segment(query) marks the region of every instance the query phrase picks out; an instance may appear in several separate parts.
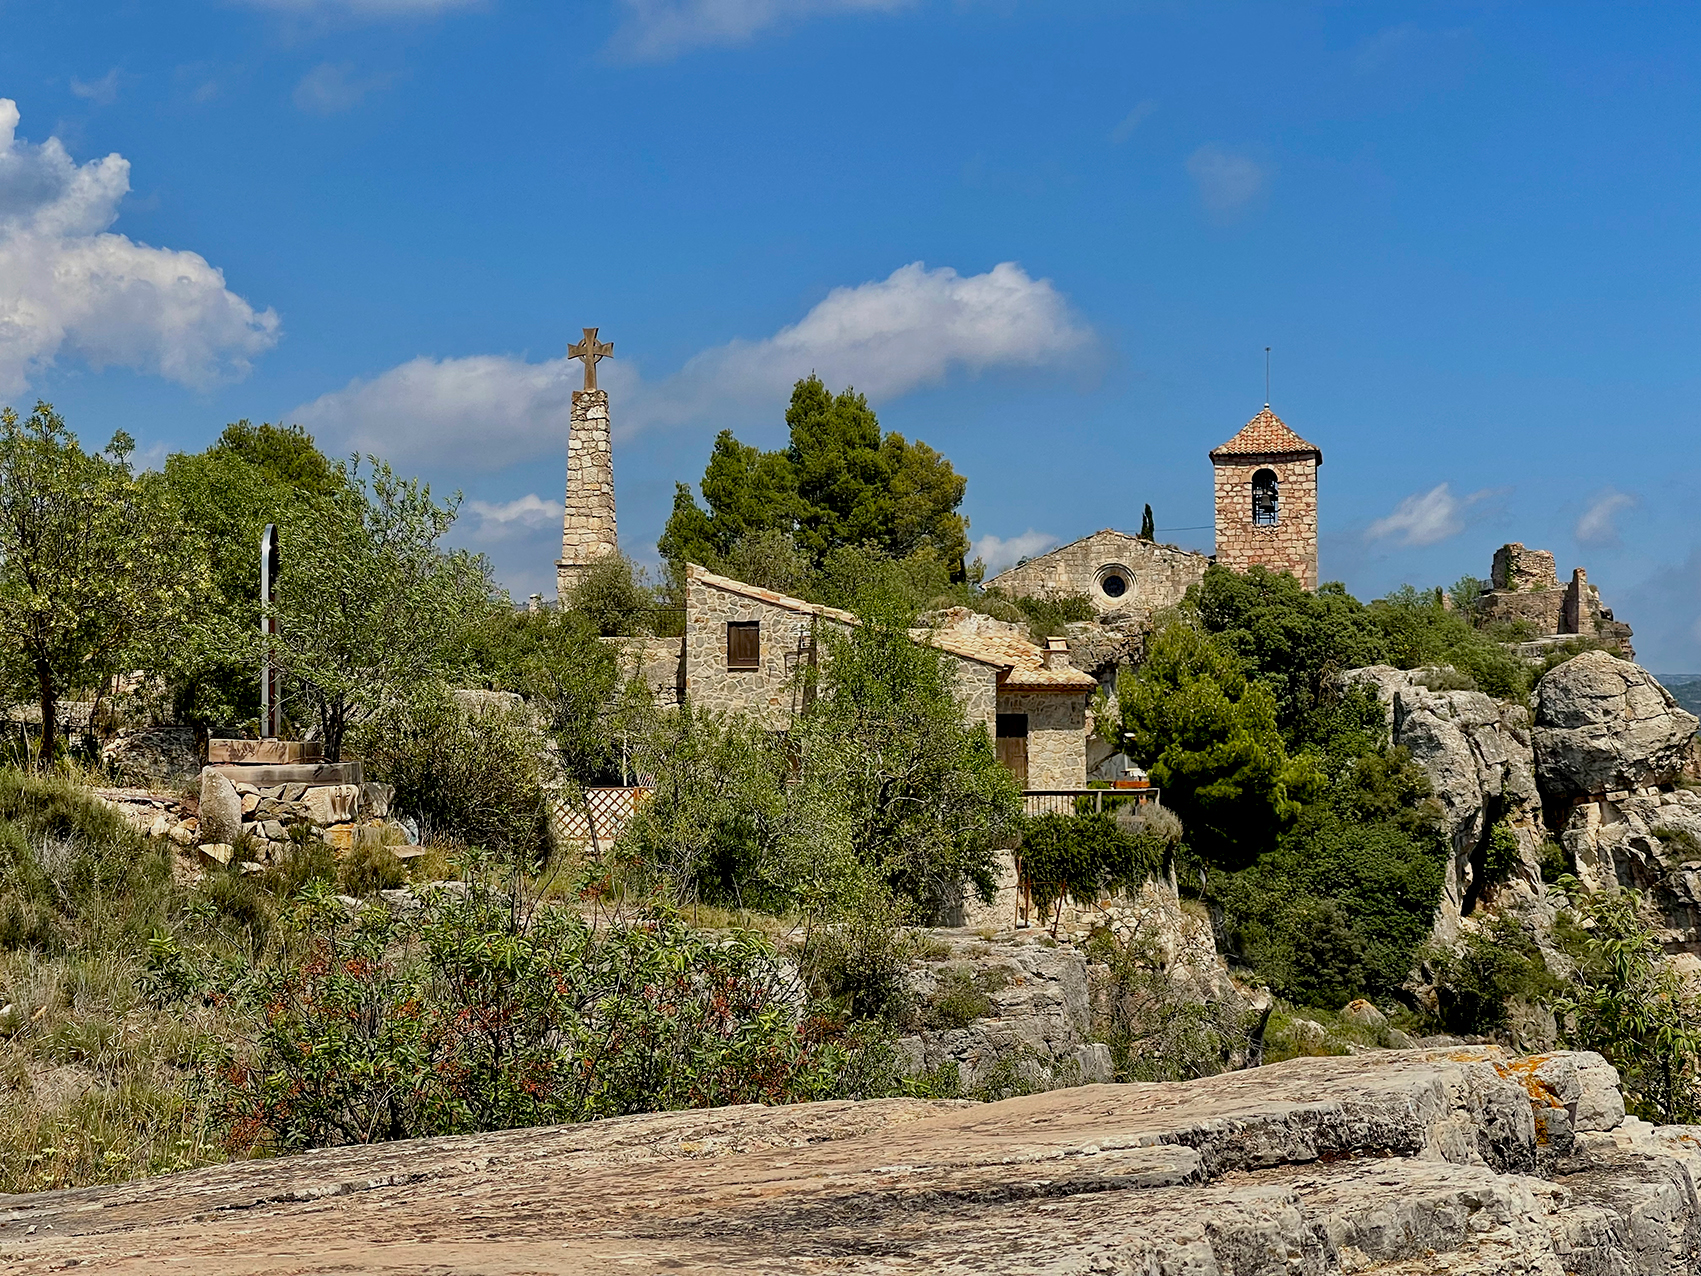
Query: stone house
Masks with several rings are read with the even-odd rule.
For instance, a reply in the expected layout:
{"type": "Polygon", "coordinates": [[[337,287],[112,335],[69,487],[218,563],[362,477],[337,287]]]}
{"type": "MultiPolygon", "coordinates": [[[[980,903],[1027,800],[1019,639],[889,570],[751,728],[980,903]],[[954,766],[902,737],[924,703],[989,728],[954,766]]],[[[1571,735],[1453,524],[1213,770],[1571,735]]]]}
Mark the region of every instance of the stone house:
{"type": "MultiPolygon", "coordinates": [[[[802,708],[800,670],[824,658],[823,632],[830,628],[844,633],[859,622],[853,613],[812,603],[725,577],[693,564],[687,566],[685,638],[647,640],[643,667],[659,672],[667,668],[660,649],[668,643],[678,654],[673,688],[652,677],[652,689],[697,706],[753,715],[771,730],[784,730],[802,708]]],[[[1087,701],[1098,685],[1091,676],[1070,666],[1066,641],[1053,638],[1044,649],[1010,632],[916,629],[911,636],[945,651],[954,661],[959,696],[969,721],[982,723],[994,737],[999,757],[1028,789],[1075,789],[1086,783],[1087,701]]]]}

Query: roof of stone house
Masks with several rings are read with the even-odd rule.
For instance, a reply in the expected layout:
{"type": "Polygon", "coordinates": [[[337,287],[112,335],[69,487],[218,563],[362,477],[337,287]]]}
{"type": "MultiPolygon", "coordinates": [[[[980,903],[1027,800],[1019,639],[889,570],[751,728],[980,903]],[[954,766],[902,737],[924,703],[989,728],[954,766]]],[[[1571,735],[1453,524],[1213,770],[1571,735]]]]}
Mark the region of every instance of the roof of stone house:
{"type": "Polygon", "coordinates": [[[687,577],[715,588],[766,603],[783,609],[837,620],[847,624],[856,624],[860,622],[853,613],[803,600],[713,573],[695,563],[687,563],[687,577]]]}
{"type": "Polygon", "coordinates": [[[1098,684],[1092,676],[1074,668],[1046,669],[1044,662],[1044,652],[1032,643],[1012,635],[998,634],[968,634],[947,630],[916,629],[911,631],[914,638],[954,655],[1000,668],[999,685],[1000,689],[1047,691],[1085,691],[1094,689],[1098,684]]]}
{"type": "MultiPolygon", "coordinates": [[[[1032,643],[1009,634],[963,634],[958,632],[919,628],[910,631],[912,637],[954,655],[999,669],[999,687],[1015,690],[1056,691],[1087,691],[1098,685],[1091,676],[1074,668],[1046,669],[1043,651],[1032,643]]],[[[849,625],[860,624],[859,618],[850,612],[813,603],[715,574],[696,564],[687,564],[687,578],[786,610],[833,619],[849,625]]]]}
{"type": "Polygon", "coordinates": [[[1320,449],[1300,437],[1266,406],[1229,440],[1209,453],[1210,458],[1256,455],[1314,455],[1318,464],[1322,464],[1322,454],[1320,449]]]}

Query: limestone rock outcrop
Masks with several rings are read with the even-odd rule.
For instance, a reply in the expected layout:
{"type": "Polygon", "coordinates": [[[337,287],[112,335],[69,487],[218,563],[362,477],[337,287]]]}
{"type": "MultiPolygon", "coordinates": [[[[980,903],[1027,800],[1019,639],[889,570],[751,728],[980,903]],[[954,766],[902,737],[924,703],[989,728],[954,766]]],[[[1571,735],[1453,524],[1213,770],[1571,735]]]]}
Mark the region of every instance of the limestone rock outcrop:
{"type": "Polygon", "coordinates": [[[1384,665],[1346,672],[1343,682],[1372,688],[1384,705],[1392,743],[1406,748],[1428,776],[1443,813],[1443,825],[1452,846],[1437,929],[1440,939],[1454,938],[1457,918],[1465,912],[1481,870],[1480,857],[1489,831],[1496,822],[1505,821],[1518,837],[1525,863],[1535,866],[1541,840],[1537,826],[1541,805],[1534,768],[1530,716],[1522,706],[1499,701],[1479,691],[1452,690],[1432,691],[1420,681],[1426,671],[1403,671],[1384,665]]]}
{"type": "Polygon", "coordinates": [[[0,1265],[11,1271],[353,1271],[845,1273],[1129,1273],[1141,1276],[1332,1276],[1336,1273],[1687,1276],[1701,1263],[1701,1130],[1622,1119],[1611,1069],[1593,1054],[1515,1060],[1484,1046],[1303,1059],[1192,1082],[1082,1087],[984,1104],[900,1099],[661,1113],[568,1126],[336,1149],[180,1173],[118,1186],[0,1198],[0,1265]]]}
{"type": "Polygon", "coordinates": [[[1560,837],[1575,865],[1579,881],[1591,891],[1631,888],[1643,893],[1651,910],[1650,920],[1669,952],[1701,955],[1701,793],[1682,789],[1621,795],[1575,805],[1560,837]]]}
{"type": "Polygon", "coordinates": [[[1545,674],[1536,687],[1537,706],[1533,736],[1537,776],[1544,794],[1582,796],[1611,794],[1670,782],[1683,770],[1698,723],[1697,717],[1684,711],[1653,677],[1636,665],[1597,650],[1574,657],[1545,674]]]}
{"type": "Polygon", "coordinates": [[[1041,942],[1038,934],[993,943],[965,937],[945,959],[916,963],[909,972],[910,991],[925,1015],[942,1005],[956,1011],[961,1021],[935,1023],[900,1041],[913,1071],[930,1071],[948,1063],[955,1064],[965,1093],[1010,1081],[1035,1090],[1111,1080],[1112,1064],[1108,1047],[1093,1041],[1088,960],[1072,945],[1041,942]]]}

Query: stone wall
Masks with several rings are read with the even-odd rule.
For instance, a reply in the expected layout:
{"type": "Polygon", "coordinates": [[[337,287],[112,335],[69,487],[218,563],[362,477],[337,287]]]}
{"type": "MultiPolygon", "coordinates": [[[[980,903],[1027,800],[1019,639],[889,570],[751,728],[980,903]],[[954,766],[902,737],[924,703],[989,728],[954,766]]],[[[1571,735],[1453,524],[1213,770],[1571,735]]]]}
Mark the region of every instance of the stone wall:
{"type": "Polygon", "coordinates": [[[601,640],[615,649],[618,655],[621,683],[626,685],[636,676],[641,678],[657,705],[676,705],[681,702],[685,682],[684,639],[672,637],[609,637],[601,640]]]}
{"type": "Polygon", "coordinates": [[[684,686],[686,696],[695,707],[751,714],[770,730],[786,729],[802,705],[796,684],[799,668],[820,659],[820,627],[830,626],[846,632],[850,623],[845,614],[806,605],[790,606],[726,589],[693,574],[687,580],[684,686]],[[759,624],[759,663],[755,669],[728,669],[728,623],[753,621],[759,624]]]}
{"type": "Polygon", "coordinates": [[[1201,579],[1210,560],[1207,556],[1170,545],[1156,544],[1108,528],[1042,555],[993,577],[986,585],[1014,596],[1085,594],[1100,613],[1126,612],[1148,616],[1155,610],[1179,603],[1190,585],[1201,579]],[[1120,595],[1109,594],[1103,586],[1113,574],[1128,585],[1120,595]]]}
{"type": "Polygon", "coordinates": [[[572,399],[563,526],[562,558],[558,561],[558,596],[565,602],[590,563],[618,551],[608,397],[605,390],[574,390],[572,399]]]}
{"type": "Polygon", "coordinates": [[[997,695],[997,712],[1001,714],[1026,714],[1028,718],[1027,764],[1028,768],[1027,789],[1067,789],[1084,787],[1086,773],[1085,752],[1086,700],[1080,693],[1030,692],[1003,691],[997,695]]]}
{"type": "Polygon", "coordinates": [[[1213,459],[1215,487],[1215,562],[1242,572],[1255,565],[1292,574],[1306,590],[1314,590],[1318,583],[1318,501],[1317,464],[1313,457],[1237,455],[1213,459]],[[1279,517],[1274,525],[1261,526],[1253,524],[1252,478],[1260,469],[1273,469],[1278,479],[1279,517]]]}
{"type": "Polygon", "coordinates": [[[1556,561],[1551,551],[1529,550],[1521,543],[1508,543],[1495,552],[1491,568],[1491,588],[1495,590],[1515,590],[1520,591],[1558,589],[1556,561]]]}

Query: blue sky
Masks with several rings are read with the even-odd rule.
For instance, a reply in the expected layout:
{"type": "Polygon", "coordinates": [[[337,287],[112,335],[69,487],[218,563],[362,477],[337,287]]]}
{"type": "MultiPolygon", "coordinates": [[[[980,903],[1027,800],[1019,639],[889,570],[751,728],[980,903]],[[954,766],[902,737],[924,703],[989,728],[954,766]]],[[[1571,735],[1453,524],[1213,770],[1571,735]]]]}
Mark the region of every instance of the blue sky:
{"type": "Polygon", "coordinates": [[[517,597],[553,582],[568,392],[579,377],[563,350],[590,323],[617,347],[600,369],[613,401],[622,543],[650,558],[677,480],[698,477],[716,428],[775,446],[789,382],[813,369],[867,391],[886,425],[940,447],[967,477],[971,534],[991,560],[1110,526],[1135,528],[1147,500],[1171,540],[1209,549],[1210,449],[1262,405],[1264,346],[1273,346],[1273,407],[1322,450],[1322,572],[1364,596],[1486,572],[1495,545],[1517,539],[1588,569],[1654,669],[1701,672],[1701,77],[1701,10],[1695,6],[1039,4],[1024,0],[151,0],[0,0],[0,112],[0,402],[52,399],[87,440],[127,428],[149,456],[203,447],[236,418],[301,420],[330,452],[370,449],[468,499],[457,536],[488,553],[517,597]]]}

